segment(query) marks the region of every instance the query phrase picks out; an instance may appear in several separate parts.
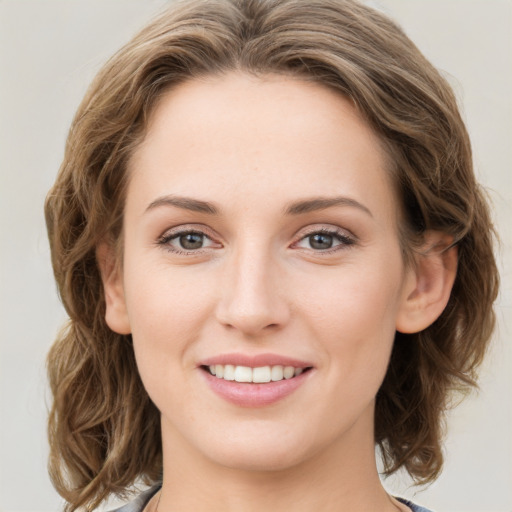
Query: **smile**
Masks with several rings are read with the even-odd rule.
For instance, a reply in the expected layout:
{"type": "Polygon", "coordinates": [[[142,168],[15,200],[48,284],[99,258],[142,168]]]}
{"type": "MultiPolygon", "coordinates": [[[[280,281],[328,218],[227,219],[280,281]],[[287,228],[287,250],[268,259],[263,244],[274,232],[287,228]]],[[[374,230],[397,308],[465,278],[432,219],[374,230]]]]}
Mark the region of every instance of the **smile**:
{"type": "Polygon", "coordinates": [[[210,374],[226,381],[233,381],[241,383],[265,383],[281,381],[287,379],[291,379],[298,376],[308,369],[299,367],[278,365],[270,366],[261,366],[257,367],[241,366],[229,364],[224,365],[220,364],[205,367],[210,374]]]}
{"type": "Polygon", "coordinates": [[[265,407],[280,402],[300,388],[313,378],[315,365],[310,362],[281,355],[267,353],[267,354],[250,355],[237,353],[231,353],[216,356],[202,360],[198,366],[206,384],[214,394],[223,400],[239,407],[265,407]]]}

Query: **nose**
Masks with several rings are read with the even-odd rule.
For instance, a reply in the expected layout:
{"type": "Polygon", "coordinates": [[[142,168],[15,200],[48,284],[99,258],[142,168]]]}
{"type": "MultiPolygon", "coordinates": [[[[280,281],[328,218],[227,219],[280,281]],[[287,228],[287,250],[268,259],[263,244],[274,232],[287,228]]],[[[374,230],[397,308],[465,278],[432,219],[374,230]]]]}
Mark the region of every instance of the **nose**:
{"type": "Polygon", "coordinates": [[[219,322],[228,328],[235,329],[246,336],[258,336],[280,329],[288,322],[290,315],[289,305],[285,299],[279,267],[270,255],[248,248],[233,255],[226,264],[220,299],[217,305],[216,315],[219,322]]]}

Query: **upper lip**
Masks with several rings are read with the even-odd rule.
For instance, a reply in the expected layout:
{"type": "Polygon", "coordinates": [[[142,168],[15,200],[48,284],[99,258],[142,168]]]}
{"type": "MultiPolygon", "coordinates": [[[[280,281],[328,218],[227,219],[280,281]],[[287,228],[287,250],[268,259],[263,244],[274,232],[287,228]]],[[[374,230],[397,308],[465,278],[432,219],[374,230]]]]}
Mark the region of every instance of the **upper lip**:
{"type": "Polygon", "coordinates": [[[267,353],[251,355],[239,353],[227,353],[206,358],[199,363],[199,366],[228,365],[252,367],[253,368],[267,366],[275,366],[279,365],[284,366],[290,366],[303,369],[314,366],[309,362],[278,354],[267,353]]]}

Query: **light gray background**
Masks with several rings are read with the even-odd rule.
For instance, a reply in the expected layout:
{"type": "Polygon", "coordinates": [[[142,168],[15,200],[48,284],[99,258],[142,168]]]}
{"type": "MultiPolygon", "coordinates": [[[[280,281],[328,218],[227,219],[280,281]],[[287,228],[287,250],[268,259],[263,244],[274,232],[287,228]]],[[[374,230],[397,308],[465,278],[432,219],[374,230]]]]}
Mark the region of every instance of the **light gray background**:
{"type": "MultiPolygon", "coordinates": [[[[62,157],[66,133],[73,114],[90,80],[103,62],[166,3],[162,0],[31,0],[0,0],[0,423],[0,512],[57,511],[62,504],[49,482],[46,471],[45,392],[44,357],[64,316],[53,283],[42,211],[45,194],[54,179],[62,157]]],[[[448,76],[460,99],[474,145],[477,174],[490,190],[503,243],[501,255],[503,287],[498,306],[499,331],[482,375],[480,394],[472,396],[450,415],[444,474],[428,489],[419,493],[400,477],[387,480],[390,491],[402,493],[439,512],[512,512],[512,376],[511,323],[512,167],[512,0],[380,0],[372,2],[398,20],[424,53],[448,76]]]]}

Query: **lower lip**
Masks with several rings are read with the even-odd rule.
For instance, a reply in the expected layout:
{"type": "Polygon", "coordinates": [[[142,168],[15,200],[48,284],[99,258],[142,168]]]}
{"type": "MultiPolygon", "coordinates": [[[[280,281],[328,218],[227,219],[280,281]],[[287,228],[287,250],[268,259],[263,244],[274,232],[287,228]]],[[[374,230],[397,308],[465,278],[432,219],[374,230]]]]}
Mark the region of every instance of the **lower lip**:
{"type": "Polygon", "coordinates": [[[215,377],[208,372],[200,369],[212,391],[225,400],[239,407],[262,407],[273,404],[285,398],[291,394],[301,386],[309,376],[312,370],[309,370],[295,377],[267,383],[241,383],[234,381],[227,381],[221,378],[215,377]]]}

